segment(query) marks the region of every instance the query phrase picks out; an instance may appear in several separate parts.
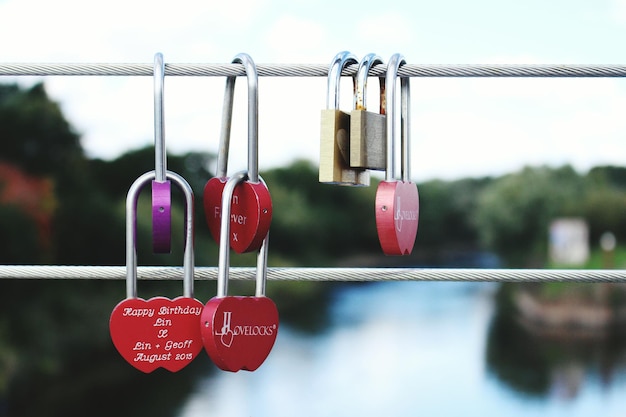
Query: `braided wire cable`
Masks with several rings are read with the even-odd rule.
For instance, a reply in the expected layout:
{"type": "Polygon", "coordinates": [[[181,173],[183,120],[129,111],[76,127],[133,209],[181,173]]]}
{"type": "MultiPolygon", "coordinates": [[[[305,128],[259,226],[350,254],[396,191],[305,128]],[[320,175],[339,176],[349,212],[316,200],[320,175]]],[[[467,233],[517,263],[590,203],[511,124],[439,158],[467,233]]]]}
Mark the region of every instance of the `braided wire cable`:
{"type": "MultiPolygon", "coordinates": [[[[626,77],[626,65],[429,65],[405,64],[398,71],[399,77],[626,77]]],[[[129,63],[0,63],[0,76],[153,76],[153,64],[129,63]]],[[[199,64],[165,63],[165,76],[245,76],[243,65],[234,63],[199,64]]],[[[328,64],[257,64],[258,75],[262,77],[326,77],[328,73],[328,64]]],[[[387,66],[379,64],[372,67],[368,73],[372,76],[385,76],[387,66]]],[[[345,67],[341,74],[345,76],[356,74],[358,65],[353,64],[345,67]]]]}
{"type": "MultiPolygon", "coordinates": [[[[626,271],[612,270],[564,270],[518,269],[360,268],[268,268],[268,280],[349,281],[440,281],[485,282],[611,282],[626,283],[626,271]]],[[[427,65],[405,64],[398,71],[399,77],[626,77],[626,65],[427,65]]],[[[0,76],[153,76],[153,63],[0,63],[0,76]]],[[[83,266],[0,266],[0,279],[126,279],[126,267],[83,266]]],[[[165,63],[165,76],[245,76],[244,65],[235,63],[213,64],[185,64],[165,63]]],[[[328,73],[328,64],[257,64],[258,76],[263,77],[326,77],[328,73]]],[[[183,272],[182,267],[138,267],[138,279],[157,280],[182,280],[183,272]]],[[[255,280],[255,268],[241,268],[230,268],[230,280],[255,280]]],[[[217,276],[217,267],[201,267],[195,269],[195,280],[215,280],[217,276]]],[[[370,68],[369,75],[383,77],[386,73],[386,65],[377,65],[370,68]]],[[[342,75],[351,77],[357,73],[358,64],[345,66],[342,75]]]]}
{"type": "MultiPolygon", "coordinates": [[[[479,269],[433,268],[403,268],[398,267],[386,268],[316,268],[269,267],[266,278],[271,281],[368,282],[395,281],[439,281],[462,282],[570,282],[603,283],[626,283],[626,270],[575,270],[521,269],[479,269]]],[[[54,266],[6,265],[0,267],[0,279],[36,279],[40,280],[73,279],[118,280],[126,280],[126,268],[121,266],[54,266]]],[[[183,280],[183,267],[166,267],[144,266],[137,269],[138,280],[183,280]]],[[[256,267],[232,267],[229,271],[229,280],[256,280],[256,267]]],[[[217,280],[217,267],[196,267],[194,276],[196,280],[217,280]]]]}

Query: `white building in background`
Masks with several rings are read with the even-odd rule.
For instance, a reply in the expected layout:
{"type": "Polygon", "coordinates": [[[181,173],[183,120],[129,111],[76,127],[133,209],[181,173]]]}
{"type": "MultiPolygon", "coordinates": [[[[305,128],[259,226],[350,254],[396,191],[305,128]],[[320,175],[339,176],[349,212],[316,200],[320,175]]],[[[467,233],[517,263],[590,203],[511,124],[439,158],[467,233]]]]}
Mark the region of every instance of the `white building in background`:
{"type": "Polygon", "coordinates": [[[590,253],[589,242],[589,233],[588,226],[585,220],[581,218],[560,218],[555,220],[550,224],[549,237],[549,255],[552,262],[559,265],[572,266],[579,266],[583,265],[588,261],[590,253]]]}

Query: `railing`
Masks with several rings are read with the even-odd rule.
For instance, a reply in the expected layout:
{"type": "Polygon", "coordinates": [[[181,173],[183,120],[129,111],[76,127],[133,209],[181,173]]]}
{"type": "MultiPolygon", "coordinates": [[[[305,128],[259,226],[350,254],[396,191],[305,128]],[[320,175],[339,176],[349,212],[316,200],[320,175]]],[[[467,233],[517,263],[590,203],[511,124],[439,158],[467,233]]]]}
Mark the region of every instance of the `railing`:
{"type": "MultiPolygon", "coordinates": [[[[617,270],[537,269],[469,269],[423,268],[275,268],[269,267],[267,280],[350,281],[407,281],[529,282],[626,282],[626,271],[617,270]]],[[[408,63],[400,68],[397,74],[401,77],[546,77],[585,78],[626,77],[626,66],[620,65],[418,65],[408,63]]],[[[153,76],[153,63],[0,63],[0,76],[153,76]]],[[[83,266],[55,266],[3,265],[0,269],[0,279],[126,279],[126,267],[83,266]]],[[[228,76],[245,76],[244,67],[240,64],[187,64],[165,63],[165,76],[217,77],[228,76]]],[[[324,77],[328,75],[328,64],[256,64],[259,77],[324,77]]],[[[138,267],[138,279],[161,280],[182,280],[182,267],[138,267]]],[[[230,269],[230,280],[255,280],[255,268],[236,267],[230,269]]],[[[196,280],[215,280],[217,276],[217,267],[196,267],[194,275],[196,280]]],[[[383,76],[386,71],[385,65],[375,65],[368,73],[372,76],[383,76]]],[[[345,76],[355,75],[358,66],[354,64],[346,67],[341,73],[345,76]]]]}

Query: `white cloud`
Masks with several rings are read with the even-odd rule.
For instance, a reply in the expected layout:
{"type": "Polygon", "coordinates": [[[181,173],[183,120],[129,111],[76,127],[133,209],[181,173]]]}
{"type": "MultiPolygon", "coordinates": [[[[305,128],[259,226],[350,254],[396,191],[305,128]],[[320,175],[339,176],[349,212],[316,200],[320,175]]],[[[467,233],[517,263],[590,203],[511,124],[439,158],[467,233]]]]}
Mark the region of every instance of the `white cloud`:
{"type": "Polygon", "coordinates": [[[626,0],[610,0],[610,12],[611,16],[614,21],[622,23],[626,22],[626,0]]]}
{"type": "Polygon", "coordinates": [[[419,80],[413,83],[413,144],[414,176],[420,179],[424,176],[457,177],[464,173],[472,175],[501,174],[528,164],[541,164],[560,165],[568,163],[580,170],[585,170],[596,164],[606,163],[621,164],[626,158],[621,139],[626,132],[626,121],[618,114],[626,105],[626,88],[621,81],[612,79],[465,79],[439,80],[430,88],[428,80],[419,80]]]}
{"type": "Polygon", "coordinates": [[[386,64],[391,54],[398,53],[403,53],[408,62],[415,62],[419,57],[408,52],[414,50],[419,50],[420,39],[418,39],[409,14],[399,11],[394,11],[380,12],[375,10],[364,16],[355,15],[355,19],[354,37],[358,40],[359,48],[356,52],[360,55],[373,52],[379,54],[386,64]],[[365,46],[367,50],[360,50],[365,46]]]}
{"type": "Polygon", "coordinates": [[[309,60],[314,56],[316,51],[324,48],[328,37],[327,30],[317,22],[291,15],[282,15],[271,24],[265,37],[265,42],[275,62],[299,63],[303,60],[309,60]]]}

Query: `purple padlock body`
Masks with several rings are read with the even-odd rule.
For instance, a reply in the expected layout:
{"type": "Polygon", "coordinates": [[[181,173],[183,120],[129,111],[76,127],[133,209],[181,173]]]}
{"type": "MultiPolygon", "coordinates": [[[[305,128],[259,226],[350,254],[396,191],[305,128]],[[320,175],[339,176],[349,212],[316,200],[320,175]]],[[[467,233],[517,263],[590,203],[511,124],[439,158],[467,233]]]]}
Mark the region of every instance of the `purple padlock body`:
{"type": "Polygon", "coordinates": [[[153,253],[171,253],[171,182],[168,180],[164,182],[152,181],[152,221],[153,253]]]}

